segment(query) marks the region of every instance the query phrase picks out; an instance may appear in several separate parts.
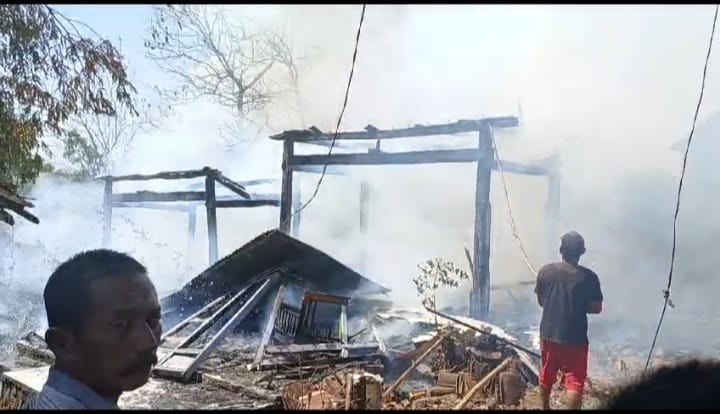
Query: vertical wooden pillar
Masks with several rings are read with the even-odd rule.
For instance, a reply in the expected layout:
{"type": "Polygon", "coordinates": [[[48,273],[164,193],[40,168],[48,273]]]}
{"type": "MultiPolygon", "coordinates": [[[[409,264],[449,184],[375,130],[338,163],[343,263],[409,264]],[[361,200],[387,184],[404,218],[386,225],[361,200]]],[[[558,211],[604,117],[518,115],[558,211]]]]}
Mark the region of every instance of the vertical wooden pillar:
{"type": "Polygon", "coordinates": [[[297,212],[291,219],[292,236],[298,238],[299,238],[299,232],[301,220],[302,212],[299,212],[302,206],[301,183],[299,179],[298,182],[293,184],[292,191],[292,211],[297,212]]]}
{"type": "Polygon", "coordinates": [[[361,181],[360,186],[360,201],[359,199],[360,208],[359,227],[361,240],[360,255],[360,268],[363,272],[367,271],[367,253],[368,247],[367,232],[369,212],[370,194],[370,187],[368,181],[361,181]]]}
{"type": "Polygon", "coordinates": [[[215,184],[214,173],[208,171],[205,182],[205,199],[207,221],[208,239],[208,245],[209,265],[213,265],[218,259],[218,247],[217,228],[216,205],[215,184]]]}
{"type": "Polygon", "coordinates": [[[292,167],[289,163],[289,159],[294,155],[294,142],[289,140],[283,142],[284,149],[283,153],[282,170],[282,184],[280,206],[280,221],[279,230],[287,234],[290,234],[290,223],[292,212],[293,184],[293,172],[292,167]]]}
{"type": "Polygon", "coordinates": [[[479,133],[479,141],[478,145],[479,157],[477,165],[475,197],[475,213],[473,261],[474,265],[472,289],[470,295],[470,317],[481,320],[487,320],[489,314],[490,296],[490,271],[489,267],[490,239],[490,205],[489,200],[491,172],[491,164],[494,159],[494,154],[492,146],[492,130],[489,123],[485,123],[479,133]]]}
{"type": "Polygon", "coordinates": [[[113,182],[112,177],[106,177],[105,181],[103,203],[103,231],[102,246],[105,248],[109,248],[111,242],[112,204],[113,182]]]}

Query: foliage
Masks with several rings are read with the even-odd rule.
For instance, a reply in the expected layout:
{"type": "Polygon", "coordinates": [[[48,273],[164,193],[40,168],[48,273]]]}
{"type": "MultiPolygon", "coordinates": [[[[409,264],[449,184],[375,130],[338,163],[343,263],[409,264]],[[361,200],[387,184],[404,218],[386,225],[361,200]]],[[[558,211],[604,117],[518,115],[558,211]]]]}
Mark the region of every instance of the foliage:
{"type": "Polygon", "coordinates": [[[42,137],[51,134],[60,135],[63,131],[63,124],[72,116],[87,113],[115,116],[118,104],[135,114],[132,96],[136,91],[128,79],[121,55],[111,42],[103,39],[82,23],[67,18],[46,4],[2,4],[0,8],[0,100],[0,141],[2,147],[0,162],[0,177],[17,185],[23,185],[32,181],[43,168],[42,156],[48,148],[42,137]],[[98,38],[90,38],[80,32],[80,26],[98,38]]]}
{"type": "Polygon", "coordinates": [[[413,280],[416,287],[418,296],[422,298],[422,305],[435,310],[436,303],[435,292],[440,287],[447,287],[454,288],[458,287],[460,281],[469,280],[469,274],[452,262],[444,260],[440,258],[435,258],[417,266],[421,272],[413,280]]]}
{"type": "Polygon", "coordinates": [[[137,115],[121,108],[113,117],[101,114],[82,114],[71,118],[68,122],[68,127],[60,137],[63,147],[63,157],[70,162],[72,169],[69,173],[80,179],[92,179],[102,174],[107,173],[116,157],[121,153],[127,150],[140,132],[146,132],[158,127],[158,121],[164,114],[160,106],[151,107],[148,103],[142,107],[137,115]]]}
{"type": "Polygon", "coordinates": [[[215,6],[199,5],[168,5],[157,8],[150,30],[151,38],[145,41],[148,56],[164,71],[180,82],[181,87],[164,92],[167,97],[179,103],[193,102],[204,97],[232,110],[234,116],[243,121],[267,121],[265,110],[277,97],[296,90],[298,77],[293,50],[280,33],[261,29],[251,30],[248,24],[233,24],[225,18],[226,11],[215,6]]]}

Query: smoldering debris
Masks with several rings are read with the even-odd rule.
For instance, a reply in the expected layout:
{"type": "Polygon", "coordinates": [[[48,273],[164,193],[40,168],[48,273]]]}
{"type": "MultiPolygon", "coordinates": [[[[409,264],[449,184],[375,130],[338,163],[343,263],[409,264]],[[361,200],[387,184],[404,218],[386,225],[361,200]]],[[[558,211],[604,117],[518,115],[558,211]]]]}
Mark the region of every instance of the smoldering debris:
{"type": "MultiPolygon", "coordinates": [[[[260,409],[266,408],[347,410],[352,409],[478,409],[537,408],[538,357],[501,327],[470,318],[422,309],[395,308],[384,296],[389,291],[313,247],[280,232],[272,231],[261,235],[213,265],[172,294],[161,299],[164,316],[173,322],[160,340],[157,363],[150,381],[145,386],[124,395],[119,402],[121,409],[220,409],[227,408],[260,409]]],[[[41,335],[32,332],[17,341],[14,360],[3,375],[9,398],[2,405],[11,408],[42,387],[53,357],[41,335]]]]}

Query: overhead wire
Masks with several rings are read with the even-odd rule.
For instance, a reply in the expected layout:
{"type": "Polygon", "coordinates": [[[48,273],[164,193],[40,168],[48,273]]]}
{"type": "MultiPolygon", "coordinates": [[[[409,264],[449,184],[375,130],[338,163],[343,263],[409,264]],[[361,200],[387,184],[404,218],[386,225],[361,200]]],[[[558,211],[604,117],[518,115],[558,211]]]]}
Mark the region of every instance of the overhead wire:
{"type": "Polygon", "coordinates": [[[681,172],[678,187],[673,222],[672,245],[667,287],[663,292],[664,301],[657,326],[654,335],[643,372],[646,373],[649,367],[654,352],[661,327],[669,304],[671,304],[670,295],[670,291],[672,283],[676,252],[677,228],[677,220],[679,213],[681,197],[689,151],[692,142],[701,105],[703,100],[709,60],[711,54],[714,37],[718,15],[720,5],[716,5],[713,20],[711,33],[703,70],[700,92],[693,119],[684,154],[681,172]]]}
{"type": "Polygon", "coordinates": [[[523,260],[533,276],[537,276],[537,271],[531,262],[523,243],[520,237],[518,228],[513,214],[511,202],[503,168],[500,159],[499,151],[496,142],[493,132],[491,135],[491,141],[494,153],[495,160],[500,176],[503,193],[507,209],[513,238],[515,242],[520,250],[523,260]]]}
{"type": "MultiPolygon", "coordinates": [[[[327,154],[328,158],[331,156],[336,143],[342,121],[348,102],[350,89],[352,82],[357,58],[359,42],[366,11],[366,4],[363,4],[359,23],[356,34],[354,49],[352,59],[351,67],[345,92],[343,104],[338,118],[334,134],[327,154]]],[[[328,166],[328,162],[325,162],[320,176],[312,194],[302,206],[292,213],[280,224],[280,228],[284,227],[293,217],[308,207],[310,203],[314,200],[318,193],[327,171],[328,166]]]]}

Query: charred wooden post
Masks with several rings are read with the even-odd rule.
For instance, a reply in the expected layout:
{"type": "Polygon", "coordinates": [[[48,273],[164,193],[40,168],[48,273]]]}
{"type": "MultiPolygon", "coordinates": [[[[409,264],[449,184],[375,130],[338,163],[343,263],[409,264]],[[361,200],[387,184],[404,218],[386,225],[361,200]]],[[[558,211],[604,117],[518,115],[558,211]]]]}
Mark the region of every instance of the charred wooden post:
{"type": "Polygon", "coordinates": [[[112,208],[113,179],[107,176],[104,180],[103,213],[103,232],[102,247],[108,248],[111,242],[112,208]]]}
{"type": "Polygon", "coordinates": [[[490,275],[489,264],[490,242],[490,203],[489,199],[490,189],[491,169],[490,164],[484,161],[494,159],[492,144],[492,130],[490,124],[486,123],[479,131],[478,146],[479,157],[477,165],[475,199],[475,214],[474,237],[473,264],[474,264],[472,289],[470,295],[470,316],[476,319],[486,320],[489,314],[490,292],[490,275]]]}
{"type": "Polygon", "coordinates": [[[280,207],[280,223],[279,230],[287,234],[290,234],[290,223],[292,215],[293,179],[293,170],[289,160],[294,154],[294,141],[288,140],[283,142],[284,153],[283,151],[282,172],[282,183],[280,207]]]}
{"type": "Polygon", "coordinates": [[[205,200],[207,221],[209,265],[214,264],[218,259],[217,219],[216,214],[215,178],[213,173],[209,172],[206,177],[205,182],[205,200]]]}

